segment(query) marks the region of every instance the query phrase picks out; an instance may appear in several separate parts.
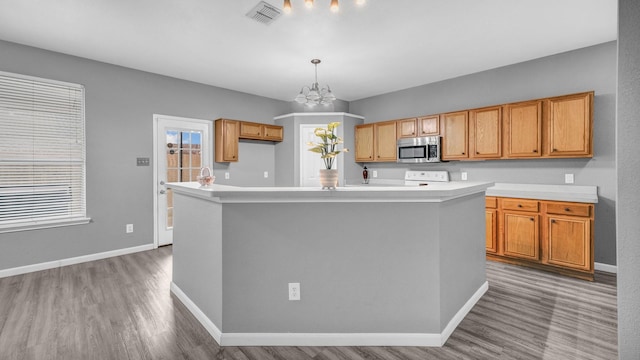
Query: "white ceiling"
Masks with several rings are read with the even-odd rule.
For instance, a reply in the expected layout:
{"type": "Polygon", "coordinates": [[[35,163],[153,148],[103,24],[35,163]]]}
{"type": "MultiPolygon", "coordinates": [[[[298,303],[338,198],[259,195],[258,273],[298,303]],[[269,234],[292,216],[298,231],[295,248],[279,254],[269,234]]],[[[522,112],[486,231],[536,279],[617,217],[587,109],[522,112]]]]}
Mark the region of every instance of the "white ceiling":
{"type": "MultiPolygon", "coordinates": [[[[368,0],[364,6],[356,6],[354,0],[340,0],[340,12],[329,12],[329,0],[315,0],[316,6],[310,10],[304,7],[303,0],[291,0],[294,12],[281,16],[268,26],[244,16],[260,0],[0,0],[0,39],[169,76],[282,100],[292,100],[302,86],[312,84],[314,73],[311,58],[319,58],[323,61],[318,67],[318,80],[321,85],[328,83],[338,98],[350,101],[498,67],[614,40],[617,36],[617,0],[368,0]]],[[[270,4],[282,8],[282,0],[266,0],[270,4]]]]}

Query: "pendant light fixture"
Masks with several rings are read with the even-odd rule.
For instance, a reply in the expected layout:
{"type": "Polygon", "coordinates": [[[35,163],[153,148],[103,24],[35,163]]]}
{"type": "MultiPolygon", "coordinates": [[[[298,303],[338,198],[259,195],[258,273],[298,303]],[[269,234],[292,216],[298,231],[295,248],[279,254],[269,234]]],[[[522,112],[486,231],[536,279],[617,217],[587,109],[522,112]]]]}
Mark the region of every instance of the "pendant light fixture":
{"type": "Polygon", "coordinates": [[[312,59],[311,62],[315,67],[315,82],[309,87],[306,86],[301,89],[300,92],[295,99],[296,102],[309,106],[322,105],[331,105],[336,98],[331,91],[330,87],[328,86],[321,88],[320,87],[317,80],[317,65],[322,61],[318,59],[312,59]]]}
{"type": "MultiPolygon", "coordinates": [[[[330,0],[330,10],[333,12],[338,12],[339,10],[339,0],[330,0]]],[[[292,9],[291,4],[291,0],[284,0],[283,11],[288,14],[291,13],[292,9]]],[[[304,2],[307,8],[312,8],[314,4],[314,0],[304,0],[304,2]]],[[[361,6],[365,4],[366,0],[355,0],[356,5],[361,6]]]]}

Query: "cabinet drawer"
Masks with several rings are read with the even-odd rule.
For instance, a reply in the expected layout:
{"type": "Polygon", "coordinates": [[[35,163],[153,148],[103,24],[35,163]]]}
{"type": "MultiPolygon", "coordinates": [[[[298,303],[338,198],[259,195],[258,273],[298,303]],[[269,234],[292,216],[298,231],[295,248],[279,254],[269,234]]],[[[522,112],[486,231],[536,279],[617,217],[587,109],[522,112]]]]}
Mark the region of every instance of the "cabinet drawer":
{"type": "Polygon", "coordinates": [[[488,208],[494,209],[497,208],[497,199],[494,197],[485,197],[485,207],[488,208]]]}
{"type": "Polygon", "coordinates": [[[539,202],[535,200],[511,199],[506,198],[502,200],[502,209],[507,210],[525,211],[534,212],[539,212],[539,202]]]}
{"type": "Polygon", "coordinates": [[[587,217],[591,216],[591,205],[587,204],[563,203],[546,203],[546,213],[553,214],[559,214],[566,215],[587,217]]]}

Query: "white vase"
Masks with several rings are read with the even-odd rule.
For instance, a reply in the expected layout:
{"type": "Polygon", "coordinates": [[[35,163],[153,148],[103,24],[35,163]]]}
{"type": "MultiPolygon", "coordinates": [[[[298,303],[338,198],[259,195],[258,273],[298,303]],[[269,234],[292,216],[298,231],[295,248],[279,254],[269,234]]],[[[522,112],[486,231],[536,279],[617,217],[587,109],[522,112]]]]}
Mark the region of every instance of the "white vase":
{"type": "Polygon", "coordinates": [[[338,182],[338,169],[319,169],[319,177],[320,183],[323,189],[336,189],[338,182]]]}

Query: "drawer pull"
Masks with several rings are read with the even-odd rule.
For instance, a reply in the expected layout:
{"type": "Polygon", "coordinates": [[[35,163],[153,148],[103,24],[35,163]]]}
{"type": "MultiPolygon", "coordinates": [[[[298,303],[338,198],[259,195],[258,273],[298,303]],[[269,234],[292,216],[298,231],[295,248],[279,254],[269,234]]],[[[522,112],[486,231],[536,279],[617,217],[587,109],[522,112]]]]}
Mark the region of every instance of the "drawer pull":
{"type": "Polygon", "coordinates": [[[564,209],[566,212],[570,212],[572,210],[570,208],[566,208],[564,209]]]}
{"type": "Polygon", "coordinates": [[[534,221],[534,218],[530,218],[531,221],[534,221]]]}
{"type": "Polygon", "coordinates": [[[557,222],[553,219],[551,219],[551,223],[553,224],[557,222]]]}
{"type": "Polygon", "coordinates": [[[521,204],[516,205],[520,208],[524,207],[521,205],[523,204],[521,204]]]}
{"type": "Polygon", "coordinates": [[[535,149],[534,148],[533,153],[537,153],[537,149],[535,149]]]}
{"type": "Polygon", "coordinates": [[[464,152],[460,153],[463,155],[466,153],[464,152]]]}

